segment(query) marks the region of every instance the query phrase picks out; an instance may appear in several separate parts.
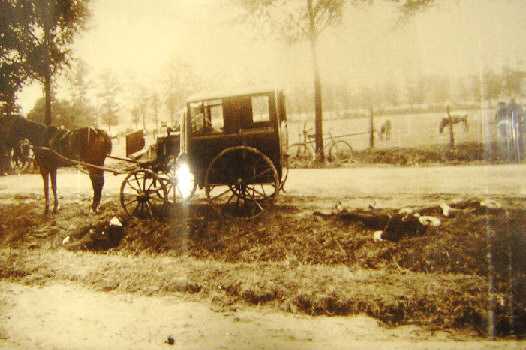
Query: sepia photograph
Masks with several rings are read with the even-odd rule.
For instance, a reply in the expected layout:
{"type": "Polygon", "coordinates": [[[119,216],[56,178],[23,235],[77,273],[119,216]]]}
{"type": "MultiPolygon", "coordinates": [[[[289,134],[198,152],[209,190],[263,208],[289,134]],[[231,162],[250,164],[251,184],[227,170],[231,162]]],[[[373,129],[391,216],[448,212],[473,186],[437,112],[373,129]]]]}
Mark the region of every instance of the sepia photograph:
{"type": "Polygon", "coordinates": [[[526,349],[526,139],[526,31],[526,0],[0,0],[0,349],[20,350],[151,349],[526,349]]]}

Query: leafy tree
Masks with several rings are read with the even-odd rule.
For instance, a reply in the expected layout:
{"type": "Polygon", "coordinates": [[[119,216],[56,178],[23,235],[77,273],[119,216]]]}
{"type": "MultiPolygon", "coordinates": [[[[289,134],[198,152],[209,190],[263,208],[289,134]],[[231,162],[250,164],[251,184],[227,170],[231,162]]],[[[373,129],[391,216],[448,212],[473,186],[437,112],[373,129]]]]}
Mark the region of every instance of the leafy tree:
{"type": "Polygon", "coordinates": [[[98,96],[101,102],[100,104],[99,111],[101,118],[101,122],[103,125],[107,125],[109,133],[111,131],[111,126],[118,125],[118,119],[119,105],[117,101],[119,90],[119,83],[117,77],[109,71],[105,71],[100,76],[100,92],[98,96]]]}
{"type": "Polygon", "coordinates": [[[499,98],[502,94],[504,85],[502,76],[490,70],[483,73],[482,76],[473,76],[471,80],[473,81],[472,85],[473,93],[476,99],[484,99],[490,102],[494,100],[499,98]]]}
{"type": "Polygon", "coordinates": [[[432,103],[443,104],[447,102],[450,98],[450,86],[451,86],[449,77],[443,76],[434,75],[429,78],[427,90],[429,91],[429,97],[432,103]]]}
{"type": "Polygon", "coordinates": [[[470,87],[471,83],[470,79],[466,79],[464,77],[456,79],[455,83],[456,91],[454,97],[457,100],[463,102],[469,101],[473,101],[473,92],[471,88],[470,87]]]}
{"type": "Polygon", "coordinates": [[[160,106],[161,108],[161,103],[159,95],[159,93],[153,88],[150,95],[150,101],[153,114],[154,124],[155,122],[155,127],[156,133],[159,129],[159,121],[158,121],[160,106]]]}
{"type": "Polygon", "coordinates": [[[172,125],[177,124],[176,115],[177,111],[184,106],[187,98],[190,94],[194,92],[195,87],[197,84],[196,79],[190,67],[187,63],[180,62],[176,60],[171,60],[165,68],[163,72],[164,77],[163,84],[163,92],[164,102],[169,112],[172,125]]]}
{"type": "Polygon", "coordinates": [[[395,83],[391,80],[386,80],[384,84],[381,89],[382,89],[381,97],[383,101],[385,101],[386,105],[392,107],[396,107],[399,103],[399,93],[398,88],[395,83]]]}
{"type": "MultiPolygon", "coordinates": [[[[322,98],[321,80],[317,54],[318,42],[322,33],[329,27],[337,25],[341,22],[345,5],[350,4],[374,3],[374,0],[298,0],[294,1],[280,0],[232,0],[246,10],[246,18],[252,18],[256,17],[263,20],[279,38],[284,38],[288,41],[294,43],[305,39],[309,42],[312,62],[314,93],[314,101],[316,145],[317,160],[324,162],[323,143],[323,121],[322,98]]],[[[406,17],[415,14],[420,10],[435,3],[436,0],[385,0],[397,3],[406,17]]]]}
{"type": "Polygon", "coordinates": [[[369,86],[363,86],[358,93],[358,100],[359,105],[358,105],[360,108],[369,109],[378,104],[378,96],[377,91],[373,88],[369,86]]]}
{"type": "Polygon", "coordinates": [[[69,99],[73,109],[76,113],[75,115],[79,120],[79,124],[83,124],[88,121],[95,122],[94,116],[96,112],[94,107],[90,101],[88,94],[91,87],[93,85],[91,81],[85,80],[88,73],[88,66],[83,60],[74,60],[65,72],[65,79],[68,85],[68,90],[70,94],[69,99]]]}
{"type": "Polygon", "coordinates": [[[147,120],[149,116],[149,109],[151,93],[147,87],[137,81],[137,77],[133,73],[128,76],[126,84],[127,99],[130,101],[132,106],[130,111],[132,119],[132,122],[136,124],[136,130],[138,122],[142,122],[142,129],[146,131],[147,124],[147,120]]]}
{"type": "Polygon", "coordinates": [[[421,76],[409,82],[406,87],[407,94],[407,98],[410,105],[419,104],[423,104],[426,100],[427,93],[426,86],[427,85],[426,78],[421,76]]]}
{"type": "MultiPolygon", "coordinates": [[[[87,111],[83,109],[83,106],[77,105],[76,106],[69,101],[65,100],[58,100],[52,99],[52,108],[54,117],[52,126],[63,126],[69,129],[73,129],[93,125],[94,121],[94,118],[91,110],[87,111]]],[[[41,98],[36,101],[34,106],[27,115],[27,119],[40,123],[45,123],[45,98],[41,98]]]]}
{"type": "Polygon", "coordinates": [[[147,130],[146,122],[147,120],[148,115],[147,111],[147,107],[149,103],[149,95],[146,87],[139,85],[138,84],[137,89],[136,103],[138,108],[139,114],[142,120],[142,124],[143,130],[147,130]]]}
{"type": "Polygon", "coordinates": [[[75,35],[83,29],[89,15],[88,6],[88,0],[2,0],[0,7],[0,27],[2,71],[1,75],[2,99],[12,100],[28,79],[37,79],[43,82],[46,99],[46,124],[51,124],[52,77],[57,71],[69,58],[69,51],[75,35]]]}
{"type": "Polygon", "coordinates": [[[503,91],[508,97],[519,96],[521,95],[521,85],[524,78],[526,78],[526,72],[522,70],[515,69],[508,66],[503,68],[502,78],[503,80],[503,91]]]}
{"type": "Polygon", "coordinates": [[[0,1],[0,100],[7,115],[13,112],[17,93],[21,90],[24,84],[30,78],[30,73],[25,65],[26,57],[30,40],[27,34],[29,30],[28,24],[23,15],[22,9],[16,1],[0,1]]]}
{"type": "Polygon", "coordinates": [[[324,161],[323,142],[323,126],[322,93],[321,80],[317,52],[318,41],[320,36],[326,28],[338,24],[343,16],[344,0],[315,0],[297,1],[275,0],[238,0],[251,16],[255,15],[266,20],[270,27],[275,29],[275,34],[286,38],[290,42],[296,42],[306,39],[309,43],[312,62],[314,94],[314,101],[316,145],[317,158],[322,162],[324,161]]]}
{"type": "Polygon", "coordinates": [[[137,106],[134,106],[131,110],[131,120],[133,124],[134,122],[135,128],[137,131],[138,129],[138,124],[140,120],[139,109],[137,106]]]}
{"type": "Polygon", "coordinates": [[[93,82],[86,80],[86,78],[89,72],[88,64],[84,61],[80,59],[72,61],[65,73],[65,78],[68,85],[70,96],[70,101],[75,105],[84,105],[89,104],[88,94],[93,82]]]}

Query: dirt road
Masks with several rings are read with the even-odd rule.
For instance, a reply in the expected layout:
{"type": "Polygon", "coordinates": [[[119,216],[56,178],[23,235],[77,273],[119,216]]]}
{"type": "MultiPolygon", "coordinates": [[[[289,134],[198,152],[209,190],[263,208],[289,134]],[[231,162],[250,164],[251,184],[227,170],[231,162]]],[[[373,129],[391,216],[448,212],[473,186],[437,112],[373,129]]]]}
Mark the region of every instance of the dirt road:
{"type": "MultiPolygon", "coordinates": [[[[410,326],[387,329],[373,319],[363,316],[341,317],[312,317],[282,313],[262,307],[238,307],[227,310],[215,311],[209,300],[198,302],[185,300],[184,296],[143,296],[115,292],[99,293],[75,283],[49,281],[40,287],[28,286],[0,281],[0,348],[11,349],[147,349],[170,348],[166,341],[172,337],[175,349],[364,349],[375,348],[404,349],[408,348],[481,349],[518,349],[526,346],[524,342],[502,341],[490,342],[470,334],[454,332],[433,332],[410,326]]],[[[395,168],[391,167],[355,167],[344,169],[291,170],[282,201],[289,196],[314,196],[318,198],[341,198],[348,206],[361,207],[373,202],[378,206],[398,206],[406,203],[421,204],[455,196],[500,196],[523,197],[526,193],[526,164],[498,166],[463,166],[395,168]]],[[[41,194],[42,182],[38,175],[0,177],[0,194],[41,194]]],[[[59,194],[68,195],[89,193],[91,186],[87,176],[63,169],[59,175],[59,194]]],[[[122,177],[108,174],[104,193],[118,194],[122,177]]],[[[67,259],[75,259],[75,253],[69,253],[67,259]]]]}
{"type": "MultiPolygon", "coordinates": [[[[386,196],[411,194],[416,195],[445,194],[472,195],[502,195],[521,196],[526,195],[526,164],[511,164],[507,165],[463,166],[432,166],[418,167],[366,166],[353,166],[348,168],[328,169],[291,169],[287,180],[285,189],[288,193],[293,195],[337,197],[365,197],[386,196]]],[[[39,174],[0,177],[0,193],[42,193],[42,181],[39,174]]],[[[69,169],[60,169],[58,177],[59,192],[70,194],[81,193],[91,190],[91,185],[88,175],[69,169]]],[[[106,172],[106,181],[103,193],[112,194],[118,194],[124,175],[114,175],[106,172]]]]}
{"type": "Polygon", "coordinates": [[[169,348],[168,339],[174,339],[173,349],[403,349],[411,348],[424,349],[521,349],[524,343],[509,341],[460,341],[459,337],[447,332],[429,332],[410,326],[388,329],[380,326],[376,320],[365,316],[341,317],[311,317],[278,313],[265,309],[251,308],[241,309],[230,312],[214,312],[207,303],[187,302],[178,297],[148,297],[125,294],[107,293],[96,293],[71,284],[54,284],[39,288],[23,286],[17,284],[1,283],[0,299],[2,306],[0,337],[0,348],[9,349],[156,349],[169,348]]]}

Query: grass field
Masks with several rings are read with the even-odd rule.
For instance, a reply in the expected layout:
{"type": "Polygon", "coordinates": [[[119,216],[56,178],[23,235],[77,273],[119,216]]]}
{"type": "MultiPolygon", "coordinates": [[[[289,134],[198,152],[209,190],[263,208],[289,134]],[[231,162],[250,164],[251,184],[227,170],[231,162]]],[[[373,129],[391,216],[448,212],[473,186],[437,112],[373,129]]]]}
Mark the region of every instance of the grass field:
{"type": "MultiPolygon", "coordinates": [[[[432,113],[389,115],[376,115],[374,119],[375,129],[379,129],[382,123],[387,119],[391,120],[392,126],[391,140],[381,139],[375,134],[375,148],[390,148],[394,147],[405,148],[434,145],[449,144],[449,129],[445,128],[442,133],[438,132],[441,119],[448,117],[445,110],[443,113],[432,113]]],[[[489,143],[496,141],[498,136],[497,131],[497,126],[494,120],[495,109],[465,110],[452,110],[451,115],[468,115],[468,129],[465,130],[463,124],[454,124],[454,132],[455,142],[459,144],[472,142],[489,143]]],[[[324,133],[330,133],[334,136],[347,141],[356,152],[370,147],[370,121],[369,117],[343,119],[339,118],[332,118],[328,115],[323,122],[324,133]]],[[[294,116],[289,116],[288,127],[289,145],[299,141],[305,122],[294,116]]],[[[314,117],[307,116],[306,126],[314,132],[314,117]]]]}

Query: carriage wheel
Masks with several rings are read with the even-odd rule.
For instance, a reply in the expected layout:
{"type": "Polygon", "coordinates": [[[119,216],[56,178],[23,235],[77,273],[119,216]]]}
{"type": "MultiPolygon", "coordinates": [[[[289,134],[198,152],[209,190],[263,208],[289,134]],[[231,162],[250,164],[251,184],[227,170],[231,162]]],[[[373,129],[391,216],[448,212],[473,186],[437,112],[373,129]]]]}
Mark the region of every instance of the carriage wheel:
{"type": "Polygon", "coordinates": [[[167,174],[167,177],[163,178],[166,186],[168,195],[174,202],[186,201],[190,200],[193,196],[197,188],[197,183],[195,182],[195,178],[192,173],[188,173],[188,184],[184,185],[178,181],[180,181],[175,170],[171,169],[167,174]]]}
{"type": "Polygon", "coordinates": [[[278,173],[271,160],[259,150],[250,147],[236,146],[225,150],[218,154],[211,162],[205,175],[204,184],[209,202],[219,214],[230,217],[243,217],[247,218],[257,216],[272,205],[276,198],[280,187],[278,173]]]}
{"type": "Polygon", "coordinates": [[[294,163],[299,162],[304,163],[312,160],[312,154],[310,150],[306,144],[302,143],[291,144],[287,149],[287,154],[290,161],[291,159],[294,163]]]}
{"type": "Polygon", "coordinates": [[[165,214],[166,210],[168,193],[165,182],[160,176],[148,169],[140,169],[132,172],[126,177],[121,186],[120,196],[122,205],[125,211],[128,215],[143,218],[151,218],[165,214]]]}
{"type": "Polygon", "coordinates": [[[353,149],[346,141],[340,140],[334,143],[331,147],[329,151],[329,157],[330,161],[340,164],[346,164],[351,162],[353,158],[353,149]]]}

